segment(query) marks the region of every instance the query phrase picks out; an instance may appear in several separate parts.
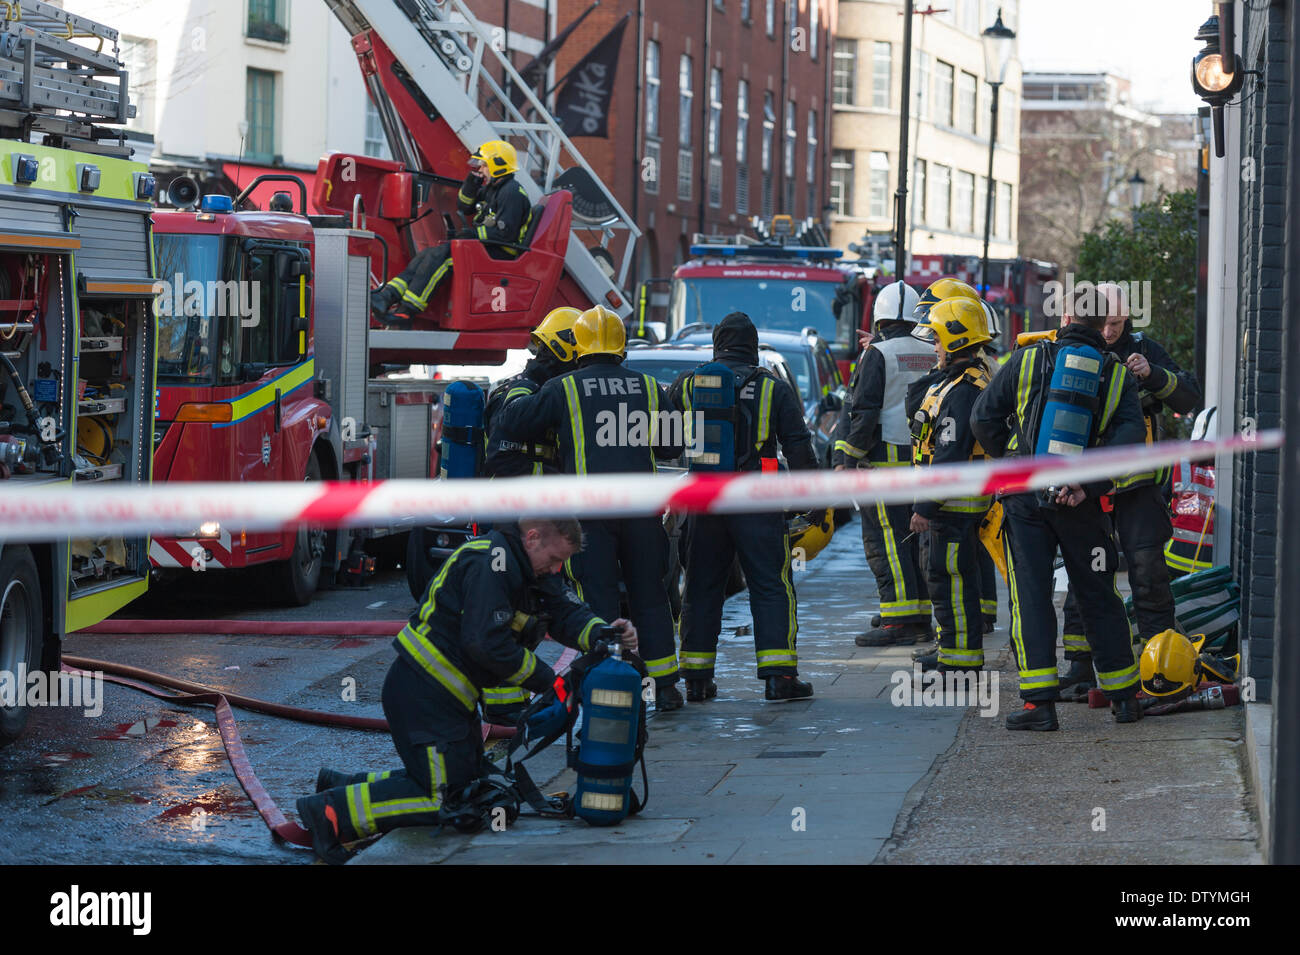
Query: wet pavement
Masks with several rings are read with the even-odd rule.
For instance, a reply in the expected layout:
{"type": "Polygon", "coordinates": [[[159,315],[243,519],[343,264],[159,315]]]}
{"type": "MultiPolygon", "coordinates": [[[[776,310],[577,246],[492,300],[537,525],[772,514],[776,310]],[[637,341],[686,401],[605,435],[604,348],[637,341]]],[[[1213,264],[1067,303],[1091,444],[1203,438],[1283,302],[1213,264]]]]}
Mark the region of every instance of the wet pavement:
{"type": "MultiPolygon", "coordinates": [[[[755,673],[747,595],[737,594],[725,604],[715,700],[651,719],[647,757],[651,799],[643,814],[611,829],[525,816],[505,832],[458,833],[417,827],[392,833],[364,848],[353,864],[559,862],[1137,862],[1258,861],[1258,828],[1244,766],[1240,709],[1154,718],[1132,727],[1115,727],[1107,711],[1062,704],[1060,734],[1008,734],[1001,719],[1015,705],[1015,675],[1007,648],[1005,590],[1000,590],[1000,629],[985,640],[1001,679],[993,718],[965,706],[899,706],[901,685],[911,686],[911,647],[857,648],[852,640],[879,607],[874,583],[862,557],[859,525],[852,523],[794,578],[799,598],[801,676],[816,687],[813,700],[767,705],[755,673]]],[[[0,751],[0,815],[8,822],[0,863],[312,863],[311,852],[275,842],[231,772],[209,707],[181,707],[124,687],[104,685],[103,712],[92,719],[76,709],[36,709],[23,739],[0,751]]],[[[393,655],[388,636],[80,635],[69,637],[64,652],[138,666],[253,697],[342,714],[380,717],[379,690],[393,655]]],[[[414,607],[401,572],[388,570],[364,589],[323,591],[308,608],[277,608],[249,578],[181,581],[126,609],[120,616],[300,620],[392,620],[395,629],[414,607]]],[[[303,724],[235,709],[247,756],[268,792],[289,818],[322,764],[349,771],[396,768],[388,734],[303,724]]],[[[530,771],[546,791],[573,788],[558,744],[529,762],[530,771]]],[[[542,656],[554,661],[561,648],[547,642],[542,656]]]]}

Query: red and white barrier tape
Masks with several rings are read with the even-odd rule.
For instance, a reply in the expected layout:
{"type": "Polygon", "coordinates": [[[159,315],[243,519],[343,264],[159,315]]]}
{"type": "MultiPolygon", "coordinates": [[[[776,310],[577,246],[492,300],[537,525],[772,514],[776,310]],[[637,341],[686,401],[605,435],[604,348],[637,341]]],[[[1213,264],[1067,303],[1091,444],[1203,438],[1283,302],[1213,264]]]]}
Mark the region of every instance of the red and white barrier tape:
{"type": "Polygon", "coordinates": [[[1070,483],[1089,482],[1221,453],[1244,453],[1280,447],[1283,436],[1279,430],[1213,441],[1160,443],[1092,450],[1070,457],[1011,458],[949,466],[771,473],[658,475],[566,475],[486,480],[395,480],[365,484],[343,482],[207,483],[168,483],[140,486],[72,485],[9,490],[0,497],[0,540],[35,541],[94,535],[193,535],[202,523],[212,521],[249,531],[270,530],[305,523],[334,527],[366,527],[465,519],[488,521],[564,515],[599,518],[653,515],[668,509],[685,512],[735,513],[809,509],[866,501],[896,503],[1029,490],[1070,483]]]}

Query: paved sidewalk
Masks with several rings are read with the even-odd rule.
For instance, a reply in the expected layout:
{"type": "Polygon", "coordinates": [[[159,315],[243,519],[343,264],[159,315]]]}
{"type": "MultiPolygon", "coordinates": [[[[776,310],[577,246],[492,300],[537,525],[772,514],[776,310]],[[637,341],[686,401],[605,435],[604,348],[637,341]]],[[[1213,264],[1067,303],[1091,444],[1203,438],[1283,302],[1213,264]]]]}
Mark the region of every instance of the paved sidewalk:
{"type": "MultiPolygon", "coordinates": [[[[1001,665],[998,716],[984,719],[975,708],[894,706],[892,675],[911,669],[910,647],[862,649],[852,643],[879,605],[873,580],[862,557],[859,526],[854,522],[795,578],[799,599],[801,676],[815,685],[815,699],[789,704],[765,704],[755,673],[747,596],[737,594],[725,606],[716,700],[652,719],[646,756],[651,788],[647,811],[614,828],[524,817],[506,832],[465,835],[425,828],[394,831],[361,853],[353,863],[531,863],[1206,862],[1259,861],[1256,828],[1243,775],[1241,709],[1153,718],[1131,727],[1115,726],[1108,711],[1061,704],[1061,733],[1008,734],[1002,717],[1019,703],[1006,635],[1006,596],[1001,593],[999,631],[988,639],[991,669],[1001,665]],[[1094,831],[1095,809],[1105,809],[1105,829],[1094,831]]],[[[573,789],[558,746],[532,762],[533,777],[551,779],[546,790],[573,789]]]]}

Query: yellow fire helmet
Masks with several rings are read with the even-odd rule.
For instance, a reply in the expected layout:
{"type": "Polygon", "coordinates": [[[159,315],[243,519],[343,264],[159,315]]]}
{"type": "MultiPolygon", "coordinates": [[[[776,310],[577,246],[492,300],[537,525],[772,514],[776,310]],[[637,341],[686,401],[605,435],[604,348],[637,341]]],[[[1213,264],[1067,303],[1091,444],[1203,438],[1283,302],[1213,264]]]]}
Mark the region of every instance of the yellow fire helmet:
{"type": "Polygon", "coordinates": [[[494,140],[483,143],[472,155],[471,159],[477,159],[483,161],[491,178],[495,180],[514,173],[518,170],[518,157],[514,146],[505,140],[494,140]]]}
{"type": "Polygon", "coordinates": [[[530,350],[535,356],[543,348],[547,349],[561,361],[566,363],[574,360],[577,355],[577,344],[573,329],[576,321],[582,313],[579,309],[571,307],[560,307],[550,311],[530,335],[530,350]]]}
{"type": "Polygon", "coordinates": [[[792,559],[811,560],[830,542],[834,531],[834,509],[829,508],[824,511],[814,512],[812,516],[818,518],[817,523],[811,523],[808,515],[802,513],[788,522],[791,553],[792,559]]]}
{"type": "Polygon", "coordinates": [[[930,284],[921,295],[914,312],[915,320],[924,322],[932,307],[939,302],[952,298],[967,298],[978,302],[982,300],[977,291],[967,283],[951,277],[943,277],[930,284]]]}
{"type": "Polygon", "coordinates": [[[573,325],[573,332],[576,343],[576,350],[579,357],[599,354],[624,355],[626,346],[626,331],[622,319],[615,313],[600,304],[579,314],[573,325]]]}
{"type": "Polygon", "coordinates": [[[1200,677],[1199,647],[1205,641],[1202,634],[1195,643],[1186,636],[1174,630],[1169,629],[1155,635],[1147,643],[1140,656],[1140,672],[1142,689],[1149,696],[1172,700],[1179,699],[1191,693],[1199,683],[1200,677]]]}
{"type": "Polygon", "coordinates": [[[975,344],[986,343],[992,339],[984,306],[981,301],[961,297],[939,301],[934,305],[926,319],[917,325],[913,335],[930,343],[937,339],[944,351],[951,353],[975,344]]]}

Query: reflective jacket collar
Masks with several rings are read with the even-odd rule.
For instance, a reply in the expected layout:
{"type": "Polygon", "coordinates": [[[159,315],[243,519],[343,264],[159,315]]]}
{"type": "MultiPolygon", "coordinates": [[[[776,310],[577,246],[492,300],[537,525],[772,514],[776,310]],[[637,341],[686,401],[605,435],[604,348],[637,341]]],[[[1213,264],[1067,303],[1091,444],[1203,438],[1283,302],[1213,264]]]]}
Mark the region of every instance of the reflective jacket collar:
{"type": "Polygon", "coordinates": [[[915,327],[915,323],[895,320],[876,322],[875,328],[879,331],[877,336],[881,341],[910,336],[915,327]]]}

